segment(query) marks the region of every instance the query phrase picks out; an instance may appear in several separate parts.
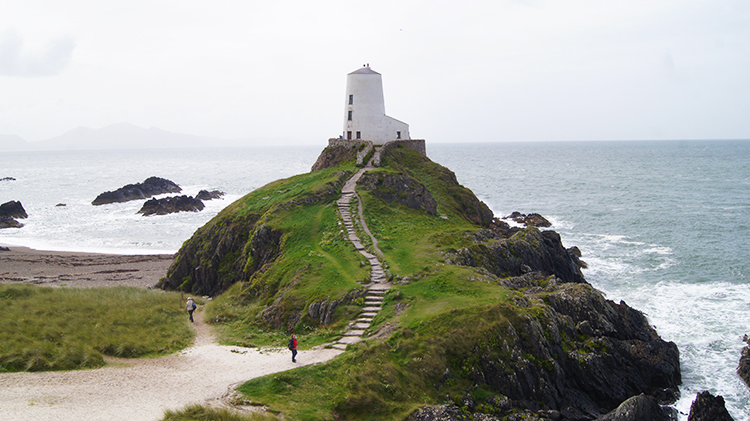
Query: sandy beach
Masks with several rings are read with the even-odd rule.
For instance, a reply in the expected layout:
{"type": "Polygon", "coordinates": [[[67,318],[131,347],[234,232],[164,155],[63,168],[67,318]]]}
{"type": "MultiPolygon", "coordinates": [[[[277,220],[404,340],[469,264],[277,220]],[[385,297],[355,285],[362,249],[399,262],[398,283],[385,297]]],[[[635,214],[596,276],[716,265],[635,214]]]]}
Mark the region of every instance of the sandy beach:
{"type": "MultiPolygon", "coordinates": [[[[177,410],[190,404],[223,405],[222,399],[241,383],[253,378],[306,365],[328,361],[343,351],[323,347],[300,351],[296,364],[292,363],[289,351],[284,349],[257,349],[217,345],[209,325],[202,322],[200,308],[195,322],[196,340],[192,346],[174,355],[150,359],[129,359],[107,358],[108,365],[98,369],[55,372],[22,373],[0,373],[0,419],[25,420],[134,420],[155,421],[162,418],[164,410],[177,410]]],[[[10,247],[11,251],[0,251],[0,282],[18,282],[67,287],[93,287],[123,285],[142,287],[152,285],[165,274],[174,257],[170,255],[139,256],[37,251],[19,247],[10,247]]]]}
{"type": "Polygon", "coordinates": [[[0,251],[0,283],[14,282],[50,286],[87,287],[120,286],[146,287],[154,285],[160,278],[165,276],[168,268],[174,260],[174,255],[122,255],[74,252],[40,251],[24,247],[7,246],[8,251],[0,251]]]}

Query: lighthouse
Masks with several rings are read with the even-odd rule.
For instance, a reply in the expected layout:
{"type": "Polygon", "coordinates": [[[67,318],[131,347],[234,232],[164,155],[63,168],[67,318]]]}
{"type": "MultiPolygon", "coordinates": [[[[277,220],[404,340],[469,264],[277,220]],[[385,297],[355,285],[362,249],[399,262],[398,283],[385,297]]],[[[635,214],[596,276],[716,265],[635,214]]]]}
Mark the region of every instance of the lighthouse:
{"type": "Polygon", "coordinates": [[[370,141],[375,145],[382,145],[390,141],[410,139],[408,124],[388,116],[385,113],[384,99],[381,74],[371,69],[368,64],[361,68],[348,74],[347,78],[344,115],[343,138],[349,140],[359,140],[370,141]]]}

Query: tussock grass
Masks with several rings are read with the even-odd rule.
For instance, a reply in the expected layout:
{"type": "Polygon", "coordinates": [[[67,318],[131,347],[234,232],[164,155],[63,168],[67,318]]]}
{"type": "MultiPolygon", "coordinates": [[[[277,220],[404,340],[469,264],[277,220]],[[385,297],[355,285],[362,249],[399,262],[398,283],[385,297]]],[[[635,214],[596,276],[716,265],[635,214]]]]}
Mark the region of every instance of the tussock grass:
{"type": "Polygon", "coordinates": [[[244,414],[237,411],[233,411],[225,409],[215,409],[209,408],[199,405],[191,405],[181,410],[176,411],[166,410],[161,421],[272,421],[280,419],[273,414],[261,413],[244,414]]]}
{"type": "Polygon", "coordinates": [[[3,321],[0,326],[0,371],[34,371],[59,370],[100,367],[104,364],[103,355],[131,358],[167,354],[188,346],[193,338],[178,294],[122,287],[90,289],[73,289],[41,287],[26,285],[6,284],[0,286],[0,306],[3,310],[3,321]]]}

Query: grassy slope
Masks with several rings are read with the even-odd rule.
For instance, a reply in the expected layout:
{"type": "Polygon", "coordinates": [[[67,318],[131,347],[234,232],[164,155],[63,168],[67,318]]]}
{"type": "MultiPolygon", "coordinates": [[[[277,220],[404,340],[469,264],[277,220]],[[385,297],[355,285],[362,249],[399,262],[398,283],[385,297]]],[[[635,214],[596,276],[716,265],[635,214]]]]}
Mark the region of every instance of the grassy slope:
{"type": "Polygon", "coordinates": [[[297,176],[275,182],[254,191],[222,212],[216,220],[226,215],[256,213],[263,224],[284,232],[281,242],[282,253],[276,261],[254,275],[247,284],[235,286],[212,302],[207,311],[211,320],[220,320],[223,343],[262,346],[284,346],[287,333],[284,329],[273,329],[261,315],[264,310],[278,313],[287,321],[290,314],[301,313],[301,322],[295,328],[296,333],[309,335],[305,341],[305,348],[331,340],[357,310],[348,305],[336,309],[336,322],[328,326],[320,326],[319,320],[310,320],[305,307],[312,302],[338,300],[348,292],[362,287],[356,282],[366,280],[369,267],[361,264],[361,257],[342,234],[334,201],[339,196],[320,194],[334,181],[339,179],[343,170],[350,175],[356,168],[350,164],[326,170],[297,176]],[[316,200],[305,200],[313,196],[316,200]]]}
{"type": "Polygon", "coordinates": [[[365,219],[378,240],[391,272],[409,281],[395,284],[387,295],[384,310],[375,321],[373,329],[388,323],[396,327],[396,333],[385,341],[375,340],[351,346],[348,352],[328,364],[303,368],[250,381],[240,388],[252,401],[261,402],[295,420],[317,420],[334,419],[336,414],[350,420],[365,419],[401,419],[419,405],[442,402],[447,394],[459,397],[468,384],[467,373],[462,373],[462,356],[466,349],[508,325],[508,317],[516,317],[516,313],[506,304],[509,293],[495,282],[468,268],[444,265],[441,252],[467,245],[470,241],[465,234],[477,231],[478,227],[466,221],[461,215],[456,197],[469,193],[459,186],[449,186],[440,180],[445,176],[443,169],[407,149],[398,149],[379,171],[406,172],[426,184],[439,203],[437,218],[423,212],[388,204],[365,192],[359,192],[365,205],[365,219]],[[459,374],[446,383],[441,380],[446,367],[459,374]],[[439,383],[443,385],[439,392],[434,385],[439,383]]]}
{"type": "Polygon", "coordinates": [[[55,370],[98,367],[105,363],[101,354],[122,357],[136,357],[166,354],[186,347],[192,340],[193,335],[190,329],[178,294],[121,287],[92,289],[63,289],[10,284],[0,286],[0,306],[3,310],[3,321],[0,326],[0,371],[30,371],[55,370]]]}

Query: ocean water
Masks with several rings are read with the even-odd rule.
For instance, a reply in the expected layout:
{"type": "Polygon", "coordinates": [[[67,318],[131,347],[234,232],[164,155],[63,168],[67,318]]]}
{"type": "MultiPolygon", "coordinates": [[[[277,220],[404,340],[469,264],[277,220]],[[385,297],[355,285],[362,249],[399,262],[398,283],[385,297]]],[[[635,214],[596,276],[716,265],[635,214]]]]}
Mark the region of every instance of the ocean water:
{"type": "MultiPolygon", "coordinates": [[[[613,300],[622,300],[645,313],[663,338],[675,342],[680,348],[683,379],[682,396],[676,405],[684,421],[696,393],[706,390],[722,395],[734,420],[750,421],[750,391],[735,373],[744,334],[750,334],[747,318],[750,309],[750,141],[667,141],[663,142],[591,142],[427,144],[429,158],[453,170],[461,184],[470,188],[500,217],[517,210],[523,213],[538,212],[549,219],[567,247],[578,245],[589,268],[584,271],[587,280],[613,300]]],[[[29,214],[25,228],[0,230],[0,244],[29,246],[37,249],[129,253],[175,252],[192,233],[237,198],[273,180],[309,171],[323,145],[297,148],[196,149],[135,151],[20,152],[0,154],[0,177],[15,177],[17,181],[0,181],[0,203],[19,199],[29,214]],[[201,189],[226,191],[225,199],[207,202],[203,212],[144,217],[136,214],[142,201],[93,207],[90,203],[99,193],[143,180],[151,175],[168,178],[183,187],[183,194],[194,195],[201,189]]]]}

